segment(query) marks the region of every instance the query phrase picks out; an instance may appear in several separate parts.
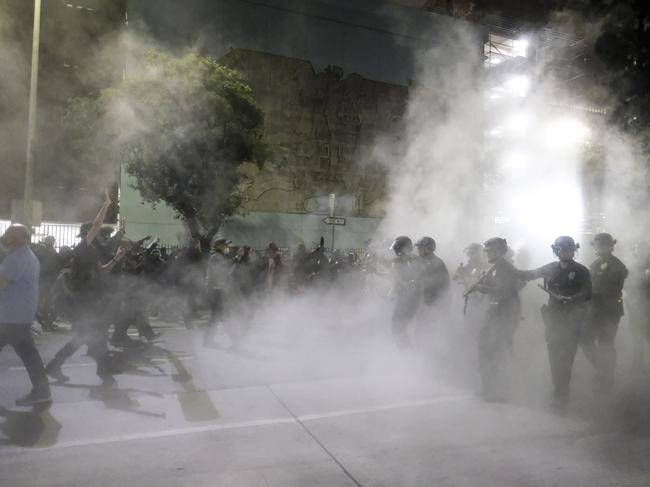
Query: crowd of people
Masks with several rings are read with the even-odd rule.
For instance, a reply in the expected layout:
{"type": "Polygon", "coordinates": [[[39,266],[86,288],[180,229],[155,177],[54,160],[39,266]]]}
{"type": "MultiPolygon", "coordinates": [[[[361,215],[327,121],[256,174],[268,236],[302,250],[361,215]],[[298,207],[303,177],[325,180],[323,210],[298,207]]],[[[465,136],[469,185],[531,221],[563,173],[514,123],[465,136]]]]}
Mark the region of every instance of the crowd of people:
{"type": "MultiPolygon", "coordinates": [[[[51,236],[31,246],[29,228],[13,224],[3,236],[4,255],[0,263],[0,348],[9,343],[24,362],[33,385],[32,391],[17,401],[21,406],[51,401],[47,375],[57,381],[68,381],[61,367],[83,344],[97,364],[97,374],[106,388],[115,384],[109,346],[126,347],[144,343],[130,338],[127,330],[133,325],[144,342],[153,342],[159,337],[150,324],[150,317],[181,321],[188,328],[203,326],[203,345],[214,346],[217,327],[235,315],[239,325],[228,329],[234,348],[240,345],[247,333],[255,303],[272,295],[299,295],[341,282],[358,293],[368,292],[367,282],[375,275],[393,281],[389,295],[394,301],[391,328],[396,346],[401,349],[412,347],[412,325],[417,316],[449,316],[453,282],[463,291],[463,319],[475,323],[478,365],[483,397],[488,401],[506,401],[509,394],[508,365],[517,328],[523,313],[520,293],[528,281],[538,280],[549,301],[541,308],[553,387],[553,405],[561,409],[568,403],[573,361],[580,348],[596,370],[596,393],[607,393],[613,390],[616,360],[615,339],[623,312],[623,290],[629,270],[613,253],[617,242],[608,232],[595,235],[592,244],[597,259],[587,268],[574,260],[578,245],[570,236],[559,236],[551,246],[557,260],[537,269],[525,270],[514,267],[511,250],[504,238],[489,238],[484,244],[472,243],[464,250],[468,259],[451,274],[445,263],[436,253],[436,240],[427,236],[414,242],[408,236],[398,236],[390,247],[392,258],[381,257],[370,250],[364,255],[326,250],[323,240],[312,250],[300,244],[288,259],[274,242],[261,251],[220,238],[206,244],[200,237],[192,238],[187,247],[170,251],[158,245],[158,240],[148,237],[137,241],[127,240],[123,222],[117,232],[103,221],[112,203],[108,194],[95,220],[81,226],[76,247],[56,249],[51,236]],[[44,366],[30,330],[35,317],[45,330],[55,330],[57,319],[71,323],[71,337],[44,366]]],[[[630,302],[626,307],[648,340],[647,310],[650,304],[650,261],[639,247],[627,293],[630,302]]]]}

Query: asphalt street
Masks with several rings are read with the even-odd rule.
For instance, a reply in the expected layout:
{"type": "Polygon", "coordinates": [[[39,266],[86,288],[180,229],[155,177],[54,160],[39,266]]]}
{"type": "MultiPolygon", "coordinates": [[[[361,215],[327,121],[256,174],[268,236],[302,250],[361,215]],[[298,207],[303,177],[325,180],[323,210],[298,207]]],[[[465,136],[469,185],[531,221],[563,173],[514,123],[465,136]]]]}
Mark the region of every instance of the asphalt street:
{"type": "MultiPolygon", "coordinates": [[[[217,347],[203,348],[200,330],[158,321],[153,324],[162,337],[153,345],[114,351],[120,368],[115,389],[101,389],[92,361],[82,349],[63,367],[71,382],[52,385],[54,402],[50,408],[16,408],[12,402],[29,389],[28,377],[17,356],[8,348],[0,354],[0,483],[3,487],[26,486],[410,486],[650,486],[650,402],[642,389],[597,403],[587,394],[577,398],[565,414],[554,414],[543,401],[514,399],[509,404],[487,404],[475,395],[471,380],[451,380],[449,373],[432,373],[429,361],[397,351],[382,333],[371,344],[353,339],[327,341],[328,332],[320,335],[294,333],[296,328],[252,331],[241,347],[232,348],[225,329],[217,334],[217,347]]],[[[46,361],[69,336],[64,332],[39,335],[36,340],[46,361]]]]}

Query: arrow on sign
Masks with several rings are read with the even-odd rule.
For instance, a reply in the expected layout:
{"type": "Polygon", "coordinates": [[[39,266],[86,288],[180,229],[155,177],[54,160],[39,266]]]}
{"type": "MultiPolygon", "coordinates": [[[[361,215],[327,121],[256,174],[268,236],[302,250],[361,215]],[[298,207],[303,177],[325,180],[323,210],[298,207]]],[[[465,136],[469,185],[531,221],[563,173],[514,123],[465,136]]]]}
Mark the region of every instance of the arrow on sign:
{"type": "Polygon", "coordinates": [[[342,217],[327,217],[323,219],[322,218],[322,222],[328,225],[332,225],[343,226],[346,224],[346,219],[342,217]]]}

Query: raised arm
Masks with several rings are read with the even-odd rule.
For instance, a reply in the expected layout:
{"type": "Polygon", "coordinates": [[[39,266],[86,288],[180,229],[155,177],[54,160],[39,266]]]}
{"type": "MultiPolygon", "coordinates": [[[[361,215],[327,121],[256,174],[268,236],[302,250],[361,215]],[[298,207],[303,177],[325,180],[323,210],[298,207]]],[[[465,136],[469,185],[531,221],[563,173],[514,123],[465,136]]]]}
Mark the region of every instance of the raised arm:
{"type": "Polygon", "coordinates": [[[105,200],[94,221],[91,228],[88,232],[85,238],[86,243],[89,245],[91,244],[97,235],[105,219],[107,212],[110,207],[112,203],[108,190],[106,190],[104,194],[105,196],[105,200]]]}
{"type": "Polygon", "coordinates": [[[120,262],[126,254],[126,250],[120,246],[113,257],[108,263],[104,264],[98,263],[98,270],[101,272],[108,272],[112,271],[116,264],[120,262]]]}

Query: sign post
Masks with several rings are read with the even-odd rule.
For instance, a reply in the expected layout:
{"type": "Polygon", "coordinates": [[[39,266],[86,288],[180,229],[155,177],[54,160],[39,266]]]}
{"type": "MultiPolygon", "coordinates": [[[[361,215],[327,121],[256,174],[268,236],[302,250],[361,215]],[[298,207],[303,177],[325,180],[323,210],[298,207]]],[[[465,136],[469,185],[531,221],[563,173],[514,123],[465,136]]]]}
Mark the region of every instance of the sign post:
{"type": "MultiPolygon", "coordinates": [[[[331,193],[330,195],[329,193],[329,217],[333,219],[335,212],[335,207],[336,197],[335,193],[331,193]]],[[[332,225],[331,248],[331,252],[335,251],[334,250],[335,230],[336,226],[332,225]]]]}

